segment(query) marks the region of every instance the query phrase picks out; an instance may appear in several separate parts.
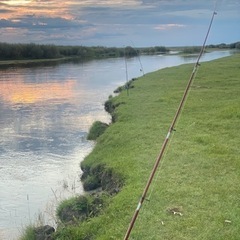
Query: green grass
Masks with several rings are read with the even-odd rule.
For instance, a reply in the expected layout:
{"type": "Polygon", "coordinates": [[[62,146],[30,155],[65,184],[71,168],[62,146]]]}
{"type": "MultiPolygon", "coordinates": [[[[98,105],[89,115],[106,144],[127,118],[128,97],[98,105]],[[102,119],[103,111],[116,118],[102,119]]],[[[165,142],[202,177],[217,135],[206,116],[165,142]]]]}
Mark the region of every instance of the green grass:
{"type": "Polygon", "coordinates": [[[100,122],[101,121],[95,121],[91,127],[88,134],[87,139],[90,140],[96,140],[100,135],[104,133],[104,132],[108,126],[108,124],[100,122]]]}
{"type": "MultiPolygon", "coordinates": [[[[176,126],[176,132],[171,136],[170,141],[156,177],[154,179],[148,194],[149,201],[145,201],[132,232],[130,239],[139,240],[149,239],[206,240],[227,240],[239,239],[240,225],[240,190],[239,186],[240,178],[239,142],[240,138],[239,130],[240,114],[240,54],[201,64],[186,103],[176,126]],[[177,208],[183,216],[169,212],[173,208],[177,208]]],[[[114,104],[121,103],[116,109],[117,121],[108,127],[98,139],[93,152],[84,160],[87,165],[103,164],[113,169],[124,178],[124,185],[121,191],[110,199],[107,207],[102,214],[78,225],[66,227],[57,231],[56,239],[95,239],[99,240],[118,239],[123,239],[129,224],[172,120],[174,116],[186,85],[194,66],[190,64],[171,68],[167,68],[153,73],[147,74],[133,83],[134,87],[129,92],[129,97],[125,91],[113,99],[114,104]]]]}
{"type": "Polygon", "coordinates": [[[0,60],[0,67],[7,66],[17,65],[34,64],[44,63],[53,62],[57,62],[71,59],[71,57],[60,57],[62,58],[46,59],[32,59],[16,60],[0,60]]]}
{"type": "Polygon", "coordinates": [[[23,231],[23,233],[21,237],[20,236],[20,240],[35,240],[35,235],[34,231],[35,227],[31,225],[27,226],[23,231]]]}

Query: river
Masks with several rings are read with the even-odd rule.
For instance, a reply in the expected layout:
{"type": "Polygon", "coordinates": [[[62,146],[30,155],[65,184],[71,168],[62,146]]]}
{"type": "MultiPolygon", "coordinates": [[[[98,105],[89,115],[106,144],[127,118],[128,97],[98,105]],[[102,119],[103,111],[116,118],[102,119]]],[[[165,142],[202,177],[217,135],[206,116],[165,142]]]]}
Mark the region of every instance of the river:
{"type": "MultiPolygon", "coordinates": [[[[54,225],[56,221],[54,211],[57,202],[75,194],[83,192],[79,177],[81,173],[79,165],[84,158],[94,147],[94,143],[86,140],[87,133],[92,123],[97,120],[109,123],[110,117],[104,110],[104,103],[117,87],[125,83],[128,75],[128,79],[159,69],[197,61],[195,57],[184,57],[173,55],[144,56],[128,59],[125,64],[124,59],[120,58],[97,60],[81,63],[75,63],[71,62],[53,65],[49,64],[34,66],[15,67],[0,69],[0,125],[1,129],[0,142],[0,239],[5,240],[17,239],[27,224],[40,223],[54,225]]],[[[206,61],[230,55],[230,51],[218,51],[204,54],[201,60],[206,61]]]]}

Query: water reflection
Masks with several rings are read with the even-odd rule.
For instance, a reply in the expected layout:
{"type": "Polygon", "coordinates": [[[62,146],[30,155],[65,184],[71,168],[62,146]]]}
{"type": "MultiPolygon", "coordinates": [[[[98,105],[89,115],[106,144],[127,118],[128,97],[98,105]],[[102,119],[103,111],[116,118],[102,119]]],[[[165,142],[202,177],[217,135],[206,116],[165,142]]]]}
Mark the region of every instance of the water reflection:
{"type": "Polygon", "coordinates": [[[33,83],[27,83],[21,78],[24,76],[17,76],[16,74],[14,82],[5,80],[0,82],[0,94],[3,99],[3,101],[14,106],[21,104],[39,104],[39,103],[43,104],[47,104],[46,100],[47,101],[52,101],[62,99],[62,100],[71,101],[74,97],[74,89],[76,85],[76,81],[70,80],[63,83],[41,83],[37,82],[33,83]]]}
{"type": "Polygon", "coordinates": [[[18,74],[13,74],[4,79],[0,82],[1,110],[0,120],[2,129],[2,134],[1,138],[3,143],[1,146],[0,153],[1,154],[11,149],[16,151],[25,152],[29,151],[36,152],[44,150],[50,152],[60,154],[67,154],[75,147],[69,139],[74,139],[79,142],[84,134],[74,123],[75,119],[73,117],[76,103],[75,98],[76,80],[67,80],[64,82],[42,82],[37,73],[31,81],[31,83],[24,78],[24,75],[18,74]]]}
{"type": "Polygon", "coordinates": [[[0,125],[1,129],[0,146],[0,228],[4,235],[0,239],[11,239],[18,235],[18,231],[26,224],[31,222],[38,218],[38,213],[43,212],[45,221],[54,225],[54,210],[56,202],[76,192],[82,192],[82,187],[79,181],[80,168],[79,163],[89,152],[94,144],[86,140],[87,129],[97,117],[108,122],[108,116],[103,110],[103,106],[95,92],[86,94],[86,83],[88,79],[83,76],[77,77],[79,69],[74,67],[75,75],[68,70],[69,64],[55,66],[16,68],[10,68],[1,71],[0,82],[0,125]]]}

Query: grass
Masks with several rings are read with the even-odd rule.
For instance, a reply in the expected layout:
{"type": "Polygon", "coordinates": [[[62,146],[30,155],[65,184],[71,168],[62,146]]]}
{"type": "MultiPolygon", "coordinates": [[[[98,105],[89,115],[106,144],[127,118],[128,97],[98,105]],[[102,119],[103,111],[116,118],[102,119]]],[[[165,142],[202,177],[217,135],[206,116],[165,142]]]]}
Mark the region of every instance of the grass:
{"type": "MultiPolygon", "coordinates": [[[[145,201],[129,239],[136,240],[174,239],[181,240],[221,240],[226,239],[230,240],[239,239],[240,226],[239,203],[240,190],[239,186],[240,178],[239,144],[240,98],[239,94],[240,84],[240,54],[201,64],[184,108],[176,125],[176,132],[172,135],[162,162],[150,188],[148,194],[149,201],[145,201]],[[176,209],[179,214],[175,214],[171,209],[176,209]]],[[[58,229],[55,239],[94,239],[98,240],[123,239],[155,161],[177,108],[193,68],[193,64],[189,64],[161,70],[146,75],[133,82],[134,88],[130,89],[128,96],[125,90],[111,100],[116,107],[114,112],[117,116],[117,121],[109,126],[103,134],[97,139],[97,143],[94,149],[84,161],[84,165],[104,164],[122,176],[124,180],[124,185],[119,193],[108,199],[108,205],[100,215],[74,226],[68,226],[58,229]]]]}
{"type": "Polygon", "coordinates": [[[84,195],[75,197],[65,200],[58,206],[57,211],[57,215],[60,220],[62,224],[74,224],[79,221],[83,221],[89,218],[97,215],[102,210],[104,201],[104,198],[106,198],[106,195],[102,194],[97,194],[93,195],[84,195]]]}
{"type": "MultiPolygon", "coordinates": [[[[206,63],[202,63],[177,125],[160,168],[159,176],[153,180],[153,184],[149,192],[150,201],[145,201],[132,233],[130,239],[202,239],[239,239],[240,224],[239,205],[240,190],[237,184],[240,182],[239,141],[238,127],[240,118],[240,99],[239,95],[240,83],[240,55],[233,56],[206,63]],[[175,215],[167,210],[173,208],[179,209],[183,216],[175,215]]],[[[76,239],[80,236],[90,235],[92,239],[123,239],[129,223],[134,212],[147,180],[181,98],[193,66],[190,64],[167,69],[148,74],[136,81],[128,97],[125,91],[113,100],[114,104],[123,103],[116,108],[117,122],[111,125],[99,139],[97,144],[93,151],[85,160],[88,164],[104,163],[124,176],[125,184],[121,192],[112,199],[104,214],[85,223],[78,227],[69,227],[69,239],[76,239]]]]}
{"type": "Polygon", "coordinates": [[[96,140],[100,135],[104,133],[104,132],[108,126],[108,124],[100,122],[101,121],[95,121],[91,127],[88,134],[87,139],[90,140],[96,140]]]}
{"type": "Polygon", "coordinates": [[[23,234],[20,238],[20,240],[35,240],[35,233],[34,231],[35,227],[31,225],[27,226],[24,230],[24,233],[23,234]]]}

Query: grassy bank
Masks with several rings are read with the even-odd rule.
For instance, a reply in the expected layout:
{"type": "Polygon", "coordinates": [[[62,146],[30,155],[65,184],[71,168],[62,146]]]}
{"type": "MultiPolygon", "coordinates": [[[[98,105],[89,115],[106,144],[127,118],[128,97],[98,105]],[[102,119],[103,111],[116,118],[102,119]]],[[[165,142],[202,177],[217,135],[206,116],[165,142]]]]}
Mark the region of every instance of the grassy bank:
{"type": "Polygon", "coordinates": [[[46,59],[33,59],[17,60],[0,60],[0,67],[4,67],[13,66],[17,65],[22,66],[29,64],[33,64],[50,63],[56,63],[67,60],[71,59],[73,58],[61,57],[63,58],[46,59]]]}
{"type": "MultiPolygon", "coordinates": [[[[130,239],[138,240],[161,239],[187,239],[212,240],[239,239],[240,226],[239,203],[240,190],[239,186],[240,178],[239,144],[240,98],[239,92],[240,86],[240,54],[201,64],[186,103],[176,127],[176,131],[171,137],[169,146],[148,194],[149,201],[145,201],[138,218],[130,239]]],[[[97,144],[92,152],[85,160],[83,164],[85,168],[100,164],[110,168],[123,179],[124,184],[120,192],[107,198],[104,205],[104,209],[95,217],[81,223],[59,227],[54,239],[92,239],[103,240],[123,238],[141,195],[179,103],[193,67],[192,63],[172,68],[168,68],[148,74],[132,83],[134,87],[130,89],[128,96],[125,90],[111,100],[115,107],[114,114],[114,121],[97,140],[97,144]]]]}

